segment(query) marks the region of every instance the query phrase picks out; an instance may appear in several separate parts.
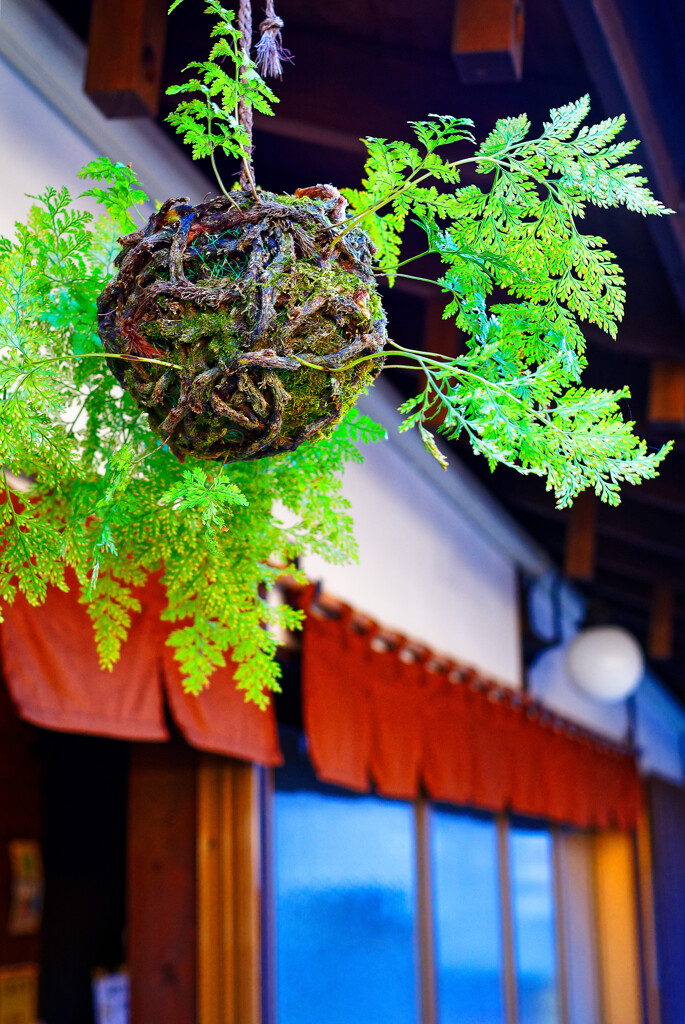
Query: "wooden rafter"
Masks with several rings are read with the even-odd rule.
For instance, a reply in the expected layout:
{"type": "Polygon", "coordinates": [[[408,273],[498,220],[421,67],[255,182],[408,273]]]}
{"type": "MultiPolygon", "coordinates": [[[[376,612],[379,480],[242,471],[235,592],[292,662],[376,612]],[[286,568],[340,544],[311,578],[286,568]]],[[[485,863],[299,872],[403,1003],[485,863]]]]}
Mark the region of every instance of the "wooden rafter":
{"type": "Polygon", "coordinates": [[[656,358],[652,363],[651,367],[649,393],[648,418],[651,423],[658,424],[685,424],[685,365],[681,362],[656,358]]]}
{"type": "Polygon", "coordinates": [[[458,0],[455,14],[452,49],[453,58],[462,81],[469,84],[500,83],[521,80],[524,30],[524,17],[523,0],[458,0]]]}
{"type": "Polygon", "coordinates": [[[592,492],[584,491],[578,496],[571,510],[566,531],[564,561],[564,571],[572,579],[584,581],[591,580],[594,576],[596,553],[596,500],[592,492]]]}
{"type": "Polygon", "coordinates": [[[85,91],[105,115],[113,118],[147,116],[154,116],[158,113],[167,21],[167,0],[93,0],[85,91]]]}
{"type": "Polygon", "coordinates": [[[652,595],[650,613],[648,652],[651,657],[658,660],[669,660],[673,655],[674,593],[673,588],[669,584],[661,583],[655,586],[652,595]]]}

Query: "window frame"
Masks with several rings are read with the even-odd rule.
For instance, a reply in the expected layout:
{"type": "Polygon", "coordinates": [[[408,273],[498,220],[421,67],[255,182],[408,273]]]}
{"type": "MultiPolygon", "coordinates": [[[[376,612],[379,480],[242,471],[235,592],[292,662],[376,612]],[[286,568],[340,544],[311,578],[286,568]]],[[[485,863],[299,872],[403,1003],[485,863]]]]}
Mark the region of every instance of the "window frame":
{"type": "MultiPolygon", "coordinates": [[[[629,1019],[623,1020],[616,1008],[615,999],[608,999],[605,974],[614,977],[619,967],[612,949],[617,935],[607,918],[607,888],[611,889],[607,849],[618,849],[625,876],[634,868],[634,883],[624,899],[622,920],[627,923],[629,933],[624,942],[636,971],[633,988],[639,993],[641,984],[644,921],[640,919],[634,834],[614,830],[598,832],[567,828],[547,821],[523,818],[503,813],[486,815],[496,823],[497,834],[502,940],[504,1021],[508,1024],[519,1024],[510,851],[510,830],[517,825],[548,832],[552,839],[553,894],[555,910],[555,944],[557,960],[557,994],[560,1024],[572,1024],[568,949],[573,940],[572,924],[566,911],[570,894],[564,858],[564,846],[568,837],[586,844],[592,877],[590,914],[596,945],[596,968],[592,982],[602,1024],[642,1024],[648,1019],[642,998],[632,993],[629,1019]]],[[[438,1024],[432,855],[430,841],[430,821],[434,803],[422,796],[412,802],[413,809],[416,882],[415,919],[415,969],[420,1024],[438,1024]]],[[[262,911],[261,915],[262,989],[260,1017],[247,1020],[243,1024],[277,1024],[274,873],[275,855],[273,831],[275,791],[274,769],[260,769],[261,883],[262,911]]],[[[485,813],[467,808],[454,807],[455,813],[485,813]]],[[[620,898],[612,889],[612,899],[620,898]]]]}

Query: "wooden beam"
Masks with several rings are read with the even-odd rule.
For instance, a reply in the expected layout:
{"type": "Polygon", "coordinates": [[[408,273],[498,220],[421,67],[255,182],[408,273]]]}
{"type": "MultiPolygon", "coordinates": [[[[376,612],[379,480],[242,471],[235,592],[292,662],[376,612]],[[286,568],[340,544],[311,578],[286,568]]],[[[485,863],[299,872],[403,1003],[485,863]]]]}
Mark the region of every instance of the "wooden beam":
{"type": "MultiPolygon", "coordinates": [[[[682,527],[679,519],[665,516],[655,509],[650,509],[645,505],[636,508],[626,502],[625,506],[616,509],[603,506],[596,531],[604,541],[614,541],[629,551],[635,561],[636,577],[677,581],[682,575],[685,558],[685,549],[682,543],[682,527]],[[663,572],[663,566],[669,566],[670,559],[670,571],[663,572]]],[[[520,496],[514,481],[503,497],[517,512],[535,517],[539,521],[546,521],[557,528],[559,538],[566,523],[573,516],[556,510],[549,500],[520,496]]],[[[529,527],[536,536],[539,531],[537,525],[529,527]]],[[[599,560],[603,562],[604,546],[599,560]]]]}
{"type": "Polygon", "coordinates": [[[254,127],[255,131],[298,141],[310,146],[312,145],[354,154],[363,158],[368,154],[363,142],[352,132],[339,131],[331,127],[313,123],[299,118],[274,117],[256,112],[254,116],[254,127]]]}
{"type": "Polygon", "coordinates": [[[671,659],[673,652],[674,598],[673,587],[665,583],[658,583],[653,590],[650,611],[648,652],[651,658],[665,661],[671,659]]]}
{"type": "Polygon", "coordinates": [[[681,362],[663,359],[654,359],[651,365],[648,406],[648,420],[654,424],[685,424],[685,365],[681,362]]]}
{"type": "Polygon", "coordinates": [[[575,500],[571,510],[566,531],[564,561],[564,571],[568,577],[581,581],[590,581],[594,577],[596,554],[596,500],[592,491],[584,491],[575,500]]]}
{"type": "MultiPolygon", "coordinates": [[[[623,110],[632,119],[645,150],[648,176],[658,199],[681,214],[683,201],[682,177],[661,129],[659,117],[652,100],[640,58],[625,19],[625,6],[621,0],[562,0],[562,5],[591,78],[608,114],[623,110]]],[[[685,315],[685,218],[680,216],[661,218],[650,218],[649,228],[662,257],[663,263],[681,310],[685,315]]]]}
{"type": "MultiPolygon", "coordinates": [[[[622,491],[622,502],[618,509],[609,509],[604,525],[610,525],[612,520],[620,519],[622,523],[629,515],[631,523],[639,515],[641,523],[648,524],[638,532],[650,533],[651,527],[650,520],[655,523],[658,515],[662,526],[665,520],[661,513],[668,512],[676,516],[685,516],[685,489],[677,478],[685,471],[685,464],[681,467],[677,465],[678,457],[674,451],[669,456],[664,469],[671,475],[672,480],[661,476],[653,480],[646,481],[640,486],[625,485],[622,491]],[[645,516],[644,508],[650,509],[645,516]]],[[[561,522],[564,515],[555,508],[551,495],[545,489],[544,482],[538,477],[509,474],[506,484],[506,491],[502,490],[502,497],[507,503],[519,505],[523,508],[537,508],[540,515],[547,514],[549,518],[561,522]]],[[[681,525],[673,518],[673,526],[681,525]]]]}
{"type": "Polygon", "coordinates": [[[167,20],[167,0],[93,0],[91,16],[85,91],[105,116],[112,118],[152,116],[158,114],[167,20]]]}
{"type": "Polygon", "coordinates": [[[461,80],[466,84],[501,83],[521,80],[524,30],[524,17],[523,0],[457,0],[453,32],[452,55],[461,80]]]}

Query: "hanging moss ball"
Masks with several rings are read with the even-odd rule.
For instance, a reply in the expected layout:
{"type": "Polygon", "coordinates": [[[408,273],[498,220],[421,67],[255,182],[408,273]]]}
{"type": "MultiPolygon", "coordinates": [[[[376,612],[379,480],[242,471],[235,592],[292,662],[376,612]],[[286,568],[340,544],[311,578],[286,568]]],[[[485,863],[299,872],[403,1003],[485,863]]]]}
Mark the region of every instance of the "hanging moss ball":
{"type": "Polygon", "coordinates": [[[387,325],[372,271],[373,245],[358,228],[340,232],[346,202],[331,185],[316,185],[286,197],[261,192],[257,202],[250,193],[238,191],[192,207],[186,198],[168,200],[150,219],[145,229],[120,239],[122,249],[116,259],[117,273],[98,300],[99,333],[107,352],[132,358],[107,360],[112,373],[148,415],[152,429],[176,455],[228,461],[258,458],[293,450],[303,442],[327,436],[382,368],[387,325]]]}

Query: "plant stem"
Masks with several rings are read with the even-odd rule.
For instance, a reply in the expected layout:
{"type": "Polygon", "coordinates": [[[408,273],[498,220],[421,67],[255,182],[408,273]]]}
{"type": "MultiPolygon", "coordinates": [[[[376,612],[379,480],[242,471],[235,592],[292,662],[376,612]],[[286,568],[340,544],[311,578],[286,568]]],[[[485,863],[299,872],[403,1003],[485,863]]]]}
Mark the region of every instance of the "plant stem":
{"type": "Polygon", "coordinates": [[[216,165],[214,154],[214,149],[212,149],[210,156],[210,160],[216,178],[221,190],[224,195],[235,208],[239,211],[241,210],[229,194],[223,182],[216,165]]]}
{"type": "Polygon", "coordinates": [[[64,359],[73,359],[78,360],[87,358],[122,359],[134,362],[149,363],[161,365],[179,370],[184,369],[181,365],[154,358],[112,353],[83,353],[85,354],[71,356],[67,355],[48,360],[41,361],[44,362],[58,362],[64,359]]]}
{"type": "MultiPolygon", "coordinates": [[[[115,359],[123,359],[131,362],[152,363],[176,369],[180,371],[183,368],[177,364],[153,358],[130,356],[122,354],[98,353],[85,353],[80,355],[64,355],[47,359],[40,360],[23,374],[22,385],[33,374],[43,367],[50,364],[63,362],[65,360],[79,360],[88,358],[115,359]]],[[[15,379],[19,380],[19,376],[15,379]]]]}
{"type": "Polygon", "coordinates": [[[242,158],[243,165],[250,187],[250,189],[256,202],[260,202],[251,168],[247,158],[244,154],[242,158]]]}
{"type": "Polygon", "coordinates": [[[397,273],[390,275],[383,271],[375,271],[375,276],[383,276],[387,277],[391,276],[398,278],[408,279],[431,284],[437,287],[441,287],[438,282],[432,279],[406,274],[397,273]]]}
{"type": "Polygon", "coordinates": [[[430,249],[416,255],[408,258],[398,263],[397,266],[398,268],[423,257],[432,254],[436,250],[430,249]]]}
{"type": "MultiPolygon", "coordinates": [[[[419,168],[398,188],[391,191],[381,199],[373,205],[357,214],[349,221],[345,222],[344,229],[335,237],[332,248],[336,245],[339,240],[366,217],[387,205],[410,189],[418,185],[423,181],[434,176],[432,171],[421,172],[424,168],[419,168]]],[[[474,156],[451,162],[446,165],[450,168],[456,168],[471,163],[490,163],[496,166],[503,166],[504,162],[497,156],[474,156]]]]}
{"type": "Polygon", "coordinates": [[[5,499],[9,509],[13,527],[25,556],[25,562],[31,574],[34,584],[38,587],[39,581],[32,559],[31,553],[27,548],[21,528],[18,523],[6,474],[2,470],[2,475],[5,493],[5,499]]]}

